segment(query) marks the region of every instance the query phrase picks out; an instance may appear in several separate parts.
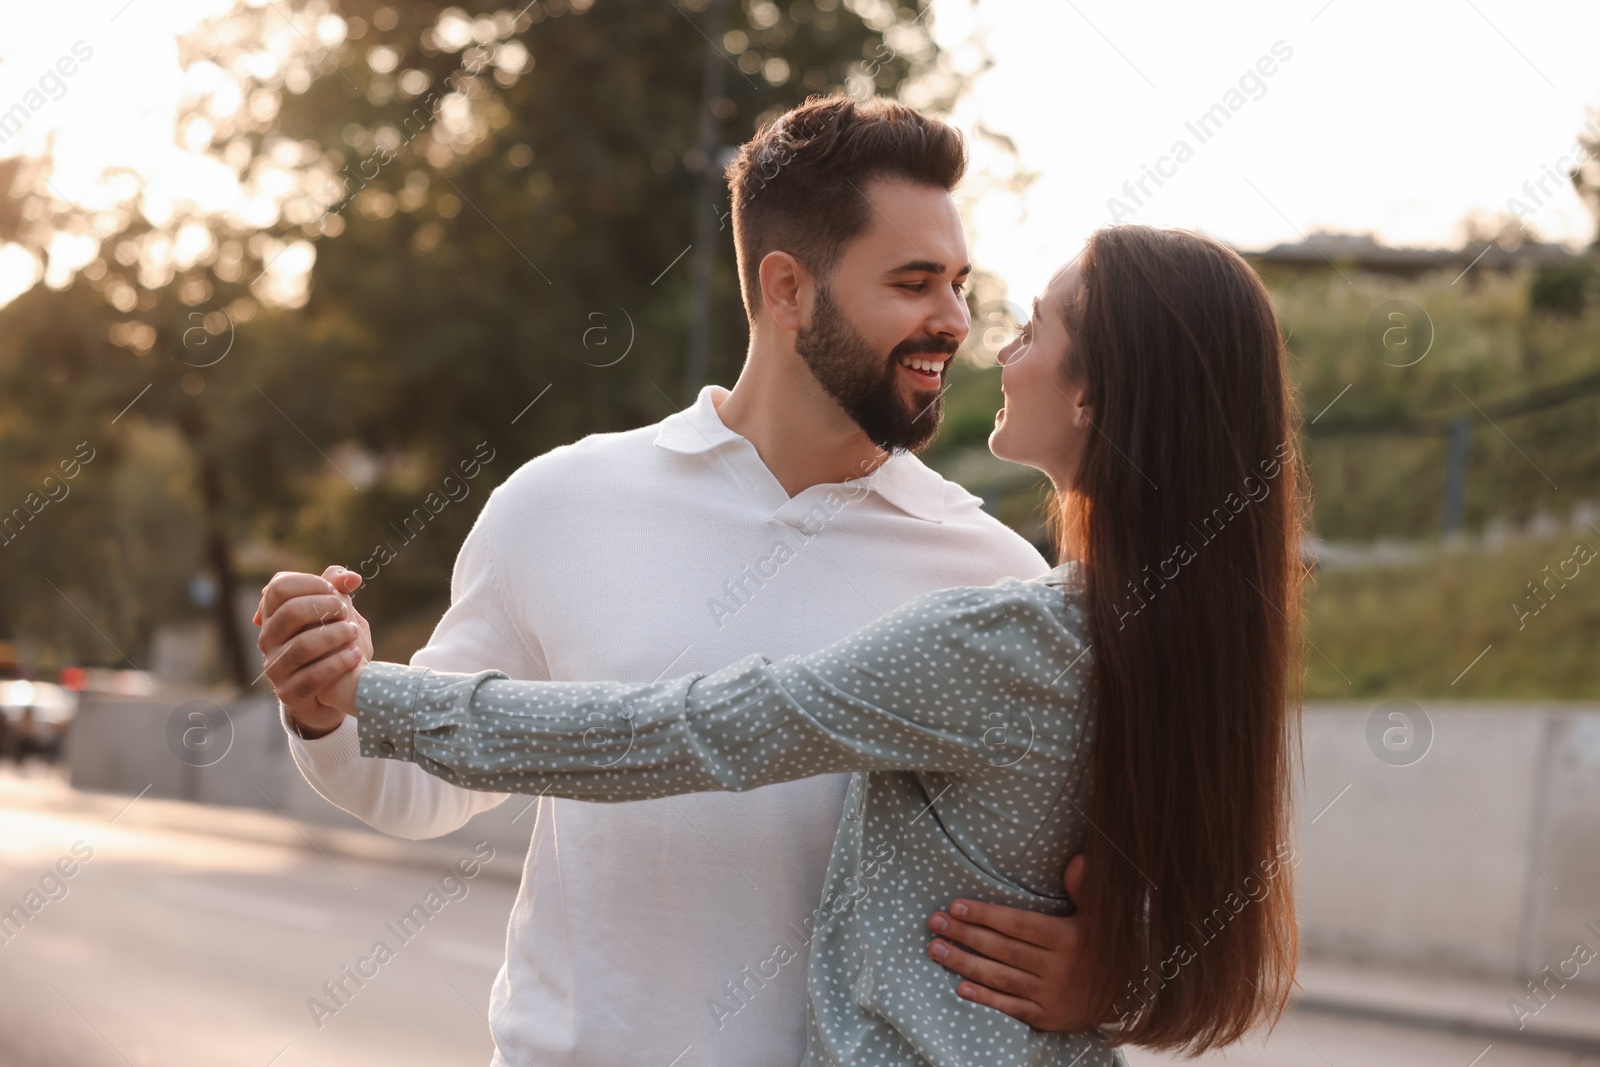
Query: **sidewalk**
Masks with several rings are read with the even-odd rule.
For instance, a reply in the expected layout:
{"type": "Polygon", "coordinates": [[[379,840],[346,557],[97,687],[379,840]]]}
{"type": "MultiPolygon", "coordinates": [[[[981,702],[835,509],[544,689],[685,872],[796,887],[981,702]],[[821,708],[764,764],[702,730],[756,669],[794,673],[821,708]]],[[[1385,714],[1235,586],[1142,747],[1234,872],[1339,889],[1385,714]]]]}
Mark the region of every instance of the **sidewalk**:
{"type": "Polygon", "coordinates": [[[1522,984],[1511,981],[1417,972],[1325,960],[1302,959],[1296,974],[1300,987],[1293,1005],[1300,1011],[1394,1023],[1481,1037],[1485,1040],[1591,1054],[1600,1053],[1600,989],[1571,982],[1556,990],[1536,1015],[1522,1017],[1521,1028],[1507,1001],[1538,1007],[1539,1003],[1522,984]]]}
{"type": "MultiPolygon", "coordinates": [[[[33,761],[20,772],[9,764],[0,769],[0,809],[43,812],[116,822],[121,826],[190,833],[316,850],[355,859],[435,870],[450,867],[461,855],[459,842],[415,841],[397,838],[371,830],[329,826],[290,817],[270,809],[210,805],[170,799],[87,792],[73,789],[58,768],[33,761]]],[[[522,863],[486,865],[482,876],[520,883],[522,863]]]]}

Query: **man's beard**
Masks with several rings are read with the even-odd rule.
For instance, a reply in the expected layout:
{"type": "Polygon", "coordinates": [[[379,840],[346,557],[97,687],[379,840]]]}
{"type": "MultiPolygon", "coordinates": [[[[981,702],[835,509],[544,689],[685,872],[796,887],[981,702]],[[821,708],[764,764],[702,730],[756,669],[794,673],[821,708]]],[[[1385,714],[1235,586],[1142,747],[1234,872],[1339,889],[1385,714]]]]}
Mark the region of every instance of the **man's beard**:
{"type": "Polygon", "coordinates": [[[891,453],[920,452],[933,440],[942,417],[942,390],[929,402],[913,406],[906,401],[898,384],[899,357],[908,355],[953,353],[958,345],[950,340],[923,335],[898,344],[884,362],[834,303],[826,286],[819,284],[811,321],[796,334],[796,349],[825,391],[832,396],[875,445],[891,453]]]}

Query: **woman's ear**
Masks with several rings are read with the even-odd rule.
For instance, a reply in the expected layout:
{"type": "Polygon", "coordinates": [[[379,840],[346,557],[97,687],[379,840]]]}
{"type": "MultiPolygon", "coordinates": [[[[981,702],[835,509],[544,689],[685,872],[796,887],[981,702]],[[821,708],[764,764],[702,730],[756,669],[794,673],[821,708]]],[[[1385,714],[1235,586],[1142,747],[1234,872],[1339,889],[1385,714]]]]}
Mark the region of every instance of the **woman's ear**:
{"type": "Polygon", "coordinates": [[[1088,390],[1086,384],[1070,381],[1065,392],[1072,407],[1072,414],[1075,428],[1085,428],[1095,425],[1095,415],[1092,407],[1088,402],[1088,390]]]}
{"type": "Polygon", "coordinates": [[[790,253],[774,251],[764,256],[758,269],[762,307],[780,328],[790,332],[798,332],[803,324],[803,305],[808,301],[812,286],[811,275],[790,253]]]}

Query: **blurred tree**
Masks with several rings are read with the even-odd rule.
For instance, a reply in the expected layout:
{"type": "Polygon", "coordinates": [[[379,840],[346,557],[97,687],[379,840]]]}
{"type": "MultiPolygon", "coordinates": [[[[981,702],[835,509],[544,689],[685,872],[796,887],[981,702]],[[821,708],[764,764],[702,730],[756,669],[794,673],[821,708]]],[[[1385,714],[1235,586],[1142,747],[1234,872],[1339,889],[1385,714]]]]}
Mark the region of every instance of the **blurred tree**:
{"type": "Polygon", "coordinates": [[[1530,282],[1529,297],[1531,306],[1537,310],[1565,316],[1576,316],[1592,301],[1596,280],[1596,269],[1593,259],[1582,259],[1571,264],[1542,266],[1535,270],[1530,282]]]}

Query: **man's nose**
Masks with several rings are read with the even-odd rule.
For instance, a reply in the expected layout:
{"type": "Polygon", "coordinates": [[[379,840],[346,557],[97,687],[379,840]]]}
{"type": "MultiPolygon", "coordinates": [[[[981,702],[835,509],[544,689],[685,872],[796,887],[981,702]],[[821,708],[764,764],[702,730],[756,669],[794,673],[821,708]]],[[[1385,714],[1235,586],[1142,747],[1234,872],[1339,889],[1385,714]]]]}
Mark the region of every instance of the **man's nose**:
{"type": "Polygon", "coordinates": [[[931,332],[937,335],[950,338],[958,345],[964,341],[970,329],[970,316],[965,299],[951,287],[928,323],[931,332]]]}

